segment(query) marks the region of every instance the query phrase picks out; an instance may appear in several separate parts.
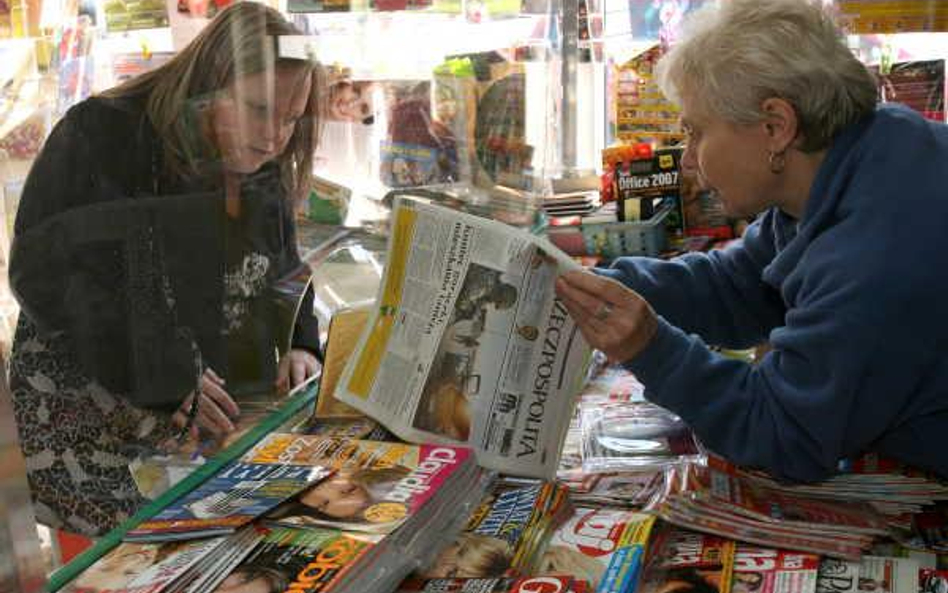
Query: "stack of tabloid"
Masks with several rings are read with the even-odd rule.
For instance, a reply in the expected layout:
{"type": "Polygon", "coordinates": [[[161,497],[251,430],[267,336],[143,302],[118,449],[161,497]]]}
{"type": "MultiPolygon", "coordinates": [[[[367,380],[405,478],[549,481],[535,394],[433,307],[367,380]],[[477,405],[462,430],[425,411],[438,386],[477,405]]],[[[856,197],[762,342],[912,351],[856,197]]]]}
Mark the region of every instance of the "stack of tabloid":
{"type": "Polygon", "coordinates": [[[215,591],[218,586],[255,582],[260,590],[373,592],[393,590],[403,578],[427,561],[460,531],[473,508],[483,496],[487,481],[468,448],[367,441],[296,434],[271,434],[235,463],[151,520],[129,533],[129,538],[141,543],[126,543],[96,564],[72,584],[73,591],[154,593],[215,591]],[[141,566],[129,568],[129,557],[133,563],[149,559],[141,566]]]}

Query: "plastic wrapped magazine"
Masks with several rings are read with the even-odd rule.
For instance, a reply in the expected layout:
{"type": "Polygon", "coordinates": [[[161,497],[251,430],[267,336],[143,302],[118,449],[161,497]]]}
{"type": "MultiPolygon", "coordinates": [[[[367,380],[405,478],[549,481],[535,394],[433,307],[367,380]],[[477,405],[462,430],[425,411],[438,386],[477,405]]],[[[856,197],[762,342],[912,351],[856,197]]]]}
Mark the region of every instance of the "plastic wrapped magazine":
{"type": "Polygon", "coordinates": [[[577,504],[582,504],[621,507],[643,510],[650,510],[656,507],[664,497],[664,472],[653,470],[638,472],[618,472],[614,474],[590,474],[594,479],[589,481],[588,488],[580,492],[572,491],[571,496],[573,501],[577,504]]]}
{"type": "Polygon", "coordinates": [[[677,462],[680,456],[697,454],[699,450],[690,430],[680,418],[667,410],[648,403],[631,404],[622,402],[583,401],[580,405],[580,421],[583,471],[587,473],[601,473],[621,471],[640,471],[648,469],[657,469],[677,462]]]}

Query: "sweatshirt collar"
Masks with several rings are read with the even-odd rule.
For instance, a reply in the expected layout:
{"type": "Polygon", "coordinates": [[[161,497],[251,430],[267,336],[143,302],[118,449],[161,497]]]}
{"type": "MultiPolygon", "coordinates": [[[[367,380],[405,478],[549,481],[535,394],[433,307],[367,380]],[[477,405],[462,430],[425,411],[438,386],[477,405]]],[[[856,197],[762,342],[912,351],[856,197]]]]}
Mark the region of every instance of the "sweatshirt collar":
{"type": "Polygon", "coordinates": [[[864,134],[876,117],[875,112],[842,130],[834,139],[818,171],[810,190],[810,195],[802,218],[797,220],[776,208],[772,209],[769,221],[777,254],[764,271],[764,280],[778,287],[794,269],[809,245],[825,224],[832,220],[832,214],[853,170],[852,162],[858,155],[858,146],[864,134]]]}

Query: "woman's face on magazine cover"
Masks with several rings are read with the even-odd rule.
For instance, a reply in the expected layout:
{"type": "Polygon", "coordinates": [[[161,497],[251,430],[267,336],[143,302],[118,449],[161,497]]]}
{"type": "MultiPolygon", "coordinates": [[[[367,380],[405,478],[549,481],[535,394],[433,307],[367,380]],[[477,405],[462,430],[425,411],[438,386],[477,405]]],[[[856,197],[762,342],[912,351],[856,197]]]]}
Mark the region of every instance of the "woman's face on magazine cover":
{"type": "Polygon", "coordinates": [[[215,589],[214,593],[272,593],[272,588],[266,578],[262,577],[257,577],[248,579],[243,573],[235,572],[230,575],[215,589]]]}
{"type": "Polygon", "coordinates": [[[764,578],[763,573],[757,572],[734,572],[733,576],[732,593],[752,593],[758,591],[763,583],[764,578]]]}
{"type": "Polygon", "coordinates": [[[353,481],[349,475],[337,474],[321,482],[300,496],[299,501],[309,507],[331,517],[342,519],[354,519],[370,504],[370,497],[363,487],[353,481]]]}
{"type": "Polygon", "coordinates": [[[510,567],[512,559],[509,547],[505,541],[493,537],[473,534],[462,534],[458,539],[442,550],[432,566],[422,573],[424,578],[481,578],[502,576],[510,567]]]}
{"type": "Polygon", "coordinates": [[[461,543],[456,541],[443,550],[436,561],[434,566],[425,574],[425,578],[474,578],[486,576],[481,574],[472,574],[471,571],[466,570],[466,564],[464,560],[465,549],[461,543]]]}
{"type": "Polygon", "coordinates": [[[124,586],[154,563],[157,549],[154,545],[126,544],[121,544],[118,548],[94,564],[80,576],[76,582],[77,586],[88,587],[94,589],[117,589],[124,586]]]}
{"type": "Polygon", "coordinates": [[[692,593],[698,591],[720,591],[720,572],[712,570],[695,570],[695,572],[701,580],[697,582],[703,586],[700,587],[694,582],[672,578],[662,583],[656,588],[654,593],[692,593]]]}
{"type": "Polygon", "coordinates": [[[373,114],[372,97],[372,85],[367,82],[342,81],[330,87],[330,94],[328,116],[330,120],[361,122],[373,114]]]}

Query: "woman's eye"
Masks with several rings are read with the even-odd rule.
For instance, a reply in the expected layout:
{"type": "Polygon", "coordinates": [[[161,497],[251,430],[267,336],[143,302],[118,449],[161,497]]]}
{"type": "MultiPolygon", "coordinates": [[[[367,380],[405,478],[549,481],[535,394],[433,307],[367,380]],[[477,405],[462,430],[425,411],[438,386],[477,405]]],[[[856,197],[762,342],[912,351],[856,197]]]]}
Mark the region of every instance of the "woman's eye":
{"type": "Polygon", "coordinates": [[[269,113],[269,106],[265,104],[261,104],[245,102],[245,104],[249,112],[255,117],[266,117],[269,113]]]}

